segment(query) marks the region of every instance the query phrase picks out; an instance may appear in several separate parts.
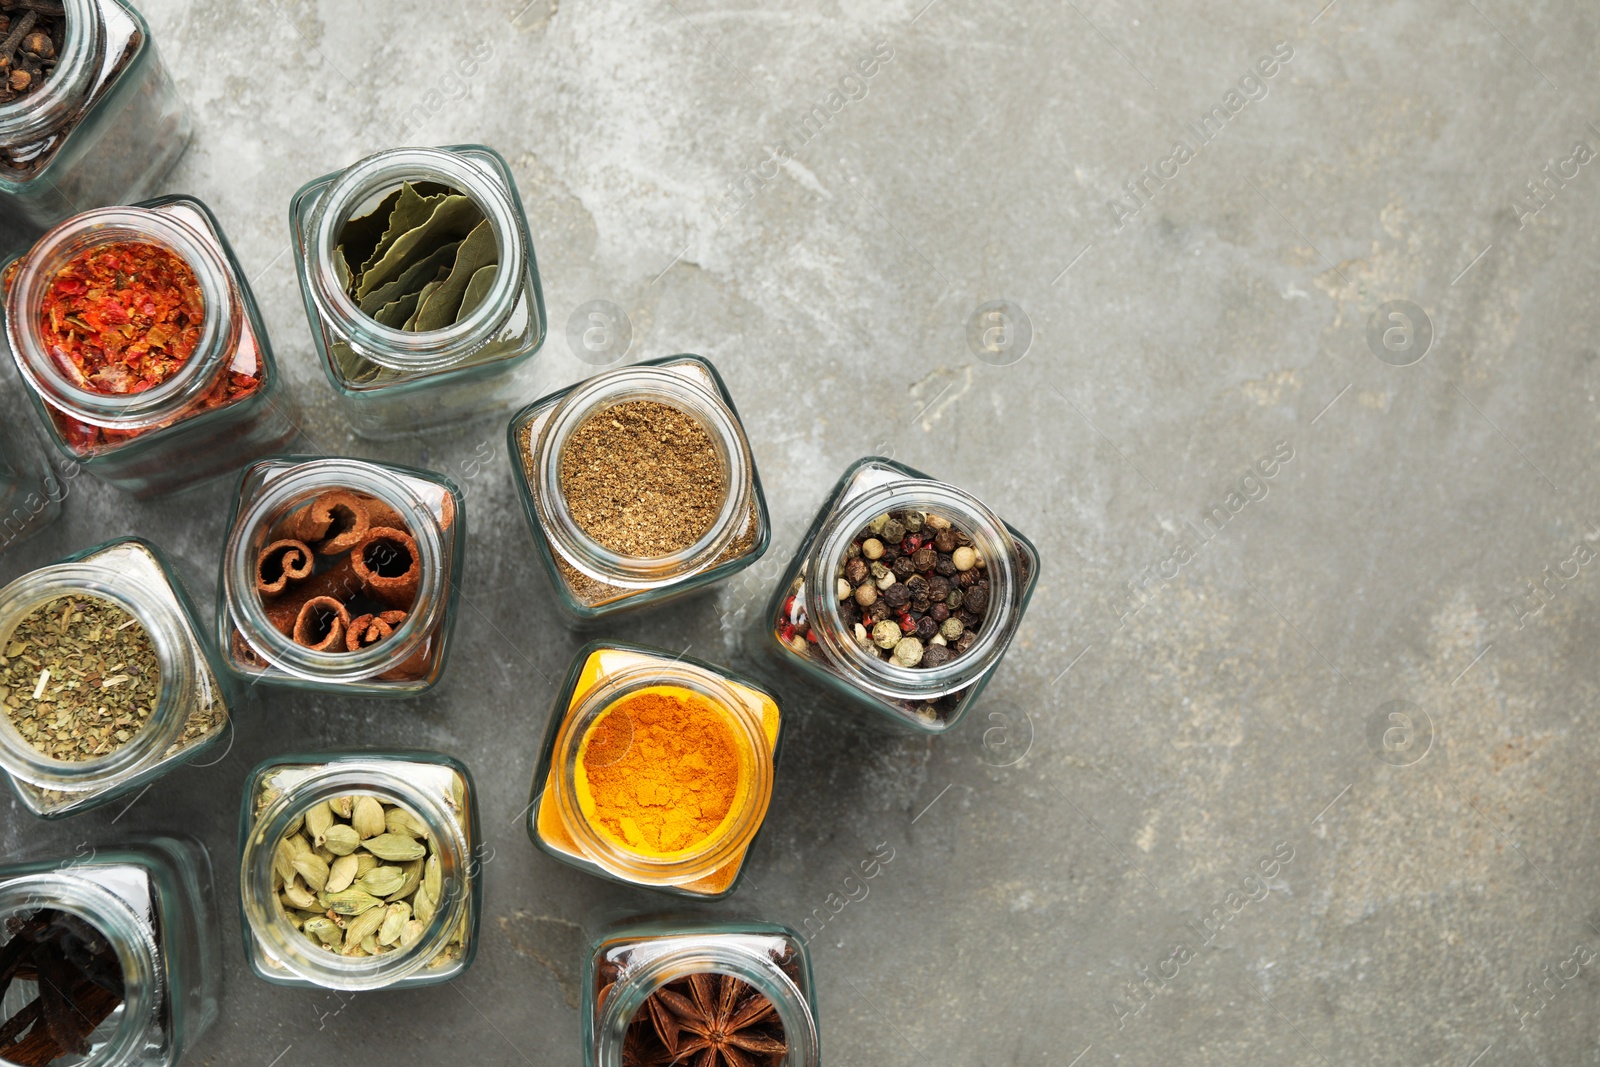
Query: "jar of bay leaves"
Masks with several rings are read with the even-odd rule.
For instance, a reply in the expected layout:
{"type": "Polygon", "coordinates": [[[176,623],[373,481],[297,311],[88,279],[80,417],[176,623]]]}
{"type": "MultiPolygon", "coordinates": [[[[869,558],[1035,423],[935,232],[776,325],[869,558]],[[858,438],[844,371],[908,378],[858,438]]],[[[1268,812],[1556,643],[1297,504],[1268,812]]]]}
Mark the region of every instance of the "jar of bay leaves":
{"type": "Polygon", "coordinates": [[[482,891],[475,788],[464,764],[437,753],[391,751],[297,754],[274,757],[257,766],[248,776],[242,800],[239,831],[242,928],[247,959],[256,975],[275,984],[352,991],[441,983],[459,976],[470,966],[476,952],[482,891]]]}
{"type": "Polygon", "coordinates": [[[298,274],[318,354],[328,378],[345,403],[355,431],[367,437],[394,437],[505,410],[516,395],[509,376],[541,347],[546,333],[545,310],[532,241],[511,170],[499,153],[479,144],[440,148],[403,148],[385,151],[309,183],[296,193],[289,212],[298,274]]]}
{"type": "Polygon", "coordinates": [[[0,997],[0,1029],[9,1036],[0,1053],[7,1064],[92,1064],[96,1067],[173,1067],[217,1018],[219,971],[210,861],[202,845],[191,839],[149,835],[107,847],[79,845],[70,859],[23,862],[0,870],[0,957],[20,962],[0,997]]]}
{"type": "Polygon", "coordinates": [[[120,797],[206,752],[221,739],[238,696],[205,642],[193,604],[174,571],[156,547],[138,538],[110,542],[29,573],[0,590],[0,764],[21,801],[34,814],[49,818],[75,814],[120,797]]]}
{"type": "Polygon", "coordinates": [[[821,1062],[814,982],[804,940],[793,930],[777,924],[745,921],[700,922],[661,921],[623,925],[607,932],[594,943],[585,967],[582,1026],[583,1062],[590,1067],[613,1067],[633,1063],[714,1063],[724,1048],[734,1053],[721,1061],[772,1064],[781,1067],[814,1067],[821,1062]]]}
{"type": "Polygon", "coordinates": [[[138,201],[150,195],[186,148],[191,135],[191,122],[140,13],[122,0],[63,0],[59,3],[8,4],[6,38],[15,39],[0,100],[0,246],[17,247],[69,215],[86,209],[138,201]]]}

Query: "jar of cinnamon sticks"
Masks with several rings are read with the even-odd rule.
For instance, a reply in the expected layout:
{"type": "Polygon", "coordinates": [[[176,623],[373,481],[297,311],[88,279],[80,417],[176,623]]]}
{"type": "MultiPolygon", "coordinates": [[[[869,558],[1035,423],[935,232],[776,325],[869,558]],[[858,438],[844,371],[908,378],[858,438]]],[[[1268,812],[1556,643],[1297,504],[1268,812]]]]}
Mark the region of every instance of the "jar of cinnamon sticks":
{"type": "Polygon", "coordinates": [[[426,471],[348,459],[285,457],[256,463],[243,474],[222,562],[217,617],[224,664],[238,675],[265,683],[345,693],[408,695],[429,689],[441,678],[454,619],[455,577],[466,541],[461,492],[447,477],[426,471]]]}

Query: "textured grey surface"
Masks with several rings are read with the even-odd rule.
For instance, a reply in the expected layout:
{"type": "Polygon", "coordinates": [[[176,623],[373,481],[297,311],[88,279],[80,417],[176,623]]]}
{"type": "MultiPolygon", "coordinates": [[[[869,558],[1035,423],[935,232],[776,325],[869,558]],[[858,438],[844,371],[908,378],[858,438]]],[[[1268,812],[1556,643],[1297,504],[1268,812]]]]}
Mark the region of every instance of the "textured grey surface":
{"type": "MultiPolygon", "coordinates": [[[[715,360],[743,411],[777,528],[767,559],[717,594],[609,628],[617,636],[690,651],[776,680],[790,710],[786,759],[749,886],[708,913],[827,923],[813,941],[826,1054],[833,1064],[1600,1064],[1595,963],[1553,980],[1579,944],[1600,950],[1595,831],[1596,566],[1566,562],[1600,549],[1595,477],[1598,166],[1582,165],[1536,214],[1524,184],[1599,139],[1596,9],[1577,2],[1319,0],[1182,5],[1098,0],[852,4],[401,2],[151,0],[147,15],[198,124],[195,144],[167,183],[213,206],[247,266],[316,448],[434,467],[467,485],[470,541],[454,663],[434,694],[398,705],[271,692],[242,715],[227,759],[167,778],[132,805],[46,826],[6,800],[3,846],[61,849],[141,827],[190,829],[217,858],[225,1012],[194,1058],[212,1064],[425,1062],[572,1064],[577,1055],[576,977],[585,940],[609,917],[661,908],[661,898],[595,882],[536,853],[518,822],[554,685],[581,640],[558,620],[526,539],[499,423],[377,448],[348,438],[313,355],[287,249],[286,204],[299,184],[393,143],[487,142],[512,163],[532,222],[553,328],[524,390],[529,399],[592,371],[567,348],[565,322],[585,300],[610,299],[630,314],[636,359],[692,350],[715,360]],[[353,997],[267,988],[244,971],[237,928],[234,824],[244,770],[270,752],[364,742],[434,747],[462,756],[477,775],[491,848],[479,961],[454,987],[353,997]],[[878,450],[972,489],[1040,545],[1045,566],[1032,609],[982,708],[941,741],[873,732],[767,665],[757,639],[759,607],[825,492],[849,461],[878,450]],[[1123,190],[1161,160],[1280,41],[1294,54],[1146,203],[1123,190]],[[1368,350],[1368,319],[1388,300],[1412,300],[1432,321],[1433,343],[1420,363],[1395,368],[1368,350]],[[1005,297],[1032,319],[1032,348],[1009,367],[978,360],[965,337],[975,307],[1005,297]],[[1294,455],[1208,542],[1192,529],[1283,441],[1294,455]],[[1420,735],[1383,761],[1368,722],[1390,700],[1412,701],[1420,735]],[[896,853],[866,897],[835,912],[851,868],[881,841],[896,853]],[[1292,853],[1258,903],[1228,898],[1279,843],[1292,853]],[[827,97],[881,43],[893,56],[848,97],[827,97]],[[744,170],[769,176],[746,205],[727,194],[744,170]],[[1226,921],[1207,946],[1194,929],[1219,906],[1226,921]],[[475,47],[492,53],[470,77],[450,73],[475,47]],[[813,137],[795,127],[817,105],[828,120],[813,137]]],[[[3,578],[114,535],[138,532],[179,553],[209,604],[230,489],[142,505],[81,483],[52,535],[0,559],[3,578]]]]}

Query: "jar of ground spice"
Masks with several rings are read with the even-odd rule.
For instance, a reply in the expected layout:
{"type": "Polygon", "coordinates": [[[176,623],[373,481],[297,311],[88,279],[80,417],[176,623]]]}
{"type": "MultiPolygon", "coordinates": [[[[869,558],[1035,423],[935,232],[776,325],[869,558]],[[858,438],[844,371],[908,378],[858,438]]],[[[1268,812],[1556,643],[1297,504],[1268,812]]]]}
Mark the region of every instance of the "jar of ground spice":
{"type": "Polygon", "coordinates": [[[431,472],[355,460],[285,457],[256,463],[243,474],[221,565],[217,619],[219,644],[228,670],[248,681],[343,693],[406,696],[432,688],[444,671],[459,586],[457,575],[466,541],[462,494],[448,478],[431,472]]]}
{"type": "Polygon", "coordinates": [[[784,1067],[813,1067],[821,1062],[814,986],[810,962],[802,938],[788,927],[759,921],[678,924],[666,922],[629,924],[607,932],[594,944],[585,968],[582,1029],[583,1063],[591,1067],[636,1064],[780,1065],[784,1067]]]}
{"type": "Polygon", "coordinates": [[[657,603],[701,589],[752,564],[769,545],[770,527],[765,499],[739,416],[718,373],[708,360],[683,354],[605,373],[539,400],[512,417],[508,446],[516,461],[517,482],[539,555],[566,612],[581,623],[657,603]]]}
{"type": "Polygon", "coordinates": [[[535,844],[555,858],[603,877],[697,899],[719,899],[733,892],[750,848],[767,812],[778,759],[782,717],[774,697],[755,683],[701,661],[631,645],[595,643],[582,650],[576,658],[552,712],[534,782],[527,827],[535,844]]]}
{"type": "Polygon", "coordinates": [[[953,726],[972,704],[1010,646],[1037,581],[1039,561],[1033,545],[970,494],[891,460],[868,458],[848,469],[807,533],[769,607],[771,644],[780,658],[842,697],[917,729],[937,734],[953,726]]]}
{"type": "Polygon", "coordinates": [[[72,859],[25,862],[0,869],[0,1060],[14,1065],[127,1065],[174,1067],[217,1018],[220,966],[216,946],[210,861],[202,846],[191,840],[156,835],[103,848],[81,844],[72,859]]]}
{"type": "Polygon", "coordinates": [[[546,331],[543,297],[528,223],[509,167],[499,154],[479,144],[440,148],[400,148],[380,153],[305,185],[293,198],[290,215],[298,274],[319,357],[357,432],[373,438],[393,437],[506,411],[519,393],[509,376],[541,347],[546,331]]]}
{"type": "Polygon", "coordinates": [[[157,52],[144,19],[131,5],[115,0],[62,0],[58,3],[16,0],[0,9],[0,218],[5,221],[0,246],[15,249],[75,211],[141,200],[150,195],[188,145],[192,122],[157,52]]]}
{"type": "Polygon", "coordinates": [[[256,456],[283,446],[297,431],[296,416],[274,364],[266,332],[247,282],[213,215],[198,200],[176,197],[83,213],[56,227],[5,270],[5,323],[11,351],[47,435],[68,458],[115,486],[140,496],[166,494],[233,471],[256,456]]]}
{"type": "Polygon", "coordinates": [[[221,738],[236,694],[214,664],[186,591],[155,547],[136,538],[115,541],[29,573],[0,590],[0,762],[20,800],[35,814],[50,817],[74,814],[117,798],[205,752],[221,738]]]}
{"type": "Polygon", "coordinates": [[[435,984],[459,977],[471,964],[476,951],[482,892],[478,873],[476,792],[466,766],[447,756],[423,752],[289,754],[264,761],[248,777],[240,817],[240,880],[245,954],[256,976],[275,984],[352,991],[435,984]]]}

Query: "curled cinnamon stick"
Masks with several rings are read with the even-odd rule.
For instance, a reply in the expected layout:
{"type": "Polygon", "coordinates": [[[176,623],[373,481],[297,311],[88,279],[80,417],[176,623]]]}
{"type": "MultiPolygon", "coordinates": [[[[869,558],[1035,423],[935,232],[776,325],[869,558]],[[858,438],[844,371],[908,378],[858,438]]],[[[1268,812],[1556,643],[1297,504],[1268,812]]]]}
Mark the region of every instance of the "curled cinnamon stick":
{"type": "Polygon", "coordinates": [[[319,555],[333,555],[350,550],[367,532],[371,525],[370,509],[362,495],[343,489],[327,491],[314,498],[310,504],[286,520],[280,527],[280,536],[292,538],[315,545],[319,555]]]}
{"type": "Polygon", "coordinates": [[[275,599],[262,603],[269,622],[281,633],[293,638],[296,623],[305,605],[318,598],[330,598],[343,602],[351,600],[361,591],[362,583],[354,568],[351,558],[347,556],[328,569],[290,587],[275,599]]]}
{"type": "Polygon", "coordinates": [[[263,597],[276,596],[284,592],[290,582],[299,581],[310,577],[315,563],[311,548],[302,541],[294,539],[280,539],[270,544],[259,554],[257,568],[257,590],[263,597]]]}
{"type": "Polygon", "coordinates": [[[372,614],[362,615],[352,620],[347,631],[346,641],[347,649],[353,652],[378,643],[392,636],[393,632],[398,629],[407,617],[407,612],[400,610],[389,610],[376,615],[372,614]]]}
{"type": "Polygon", "coordinates": [[[325,652],[331,651],[335,652],[344,650],[347,631],[351,621],[349,613],[344,604],[335,598],[326,596],[311,599],[302,606],[294,626],[293,637],[296,643],[314,651],[325,652]]]}
{"type": "Polygon", "coordinates": [[[369,527],[386,527],[409,530],[409,526],[397,510],[380,498],[369,494],[354,494],[365,505],[369,520],[369,527]]]}
{"type": "Polygon", "coordinates": [[[376,527],[369,531],[366,538],[353,549],[348,557],[356,577],[369,595],[393,608],[410,609],[420,586],[421,568],[416,542],[410,534],[401,529],[389,527],[376,527]]]}

